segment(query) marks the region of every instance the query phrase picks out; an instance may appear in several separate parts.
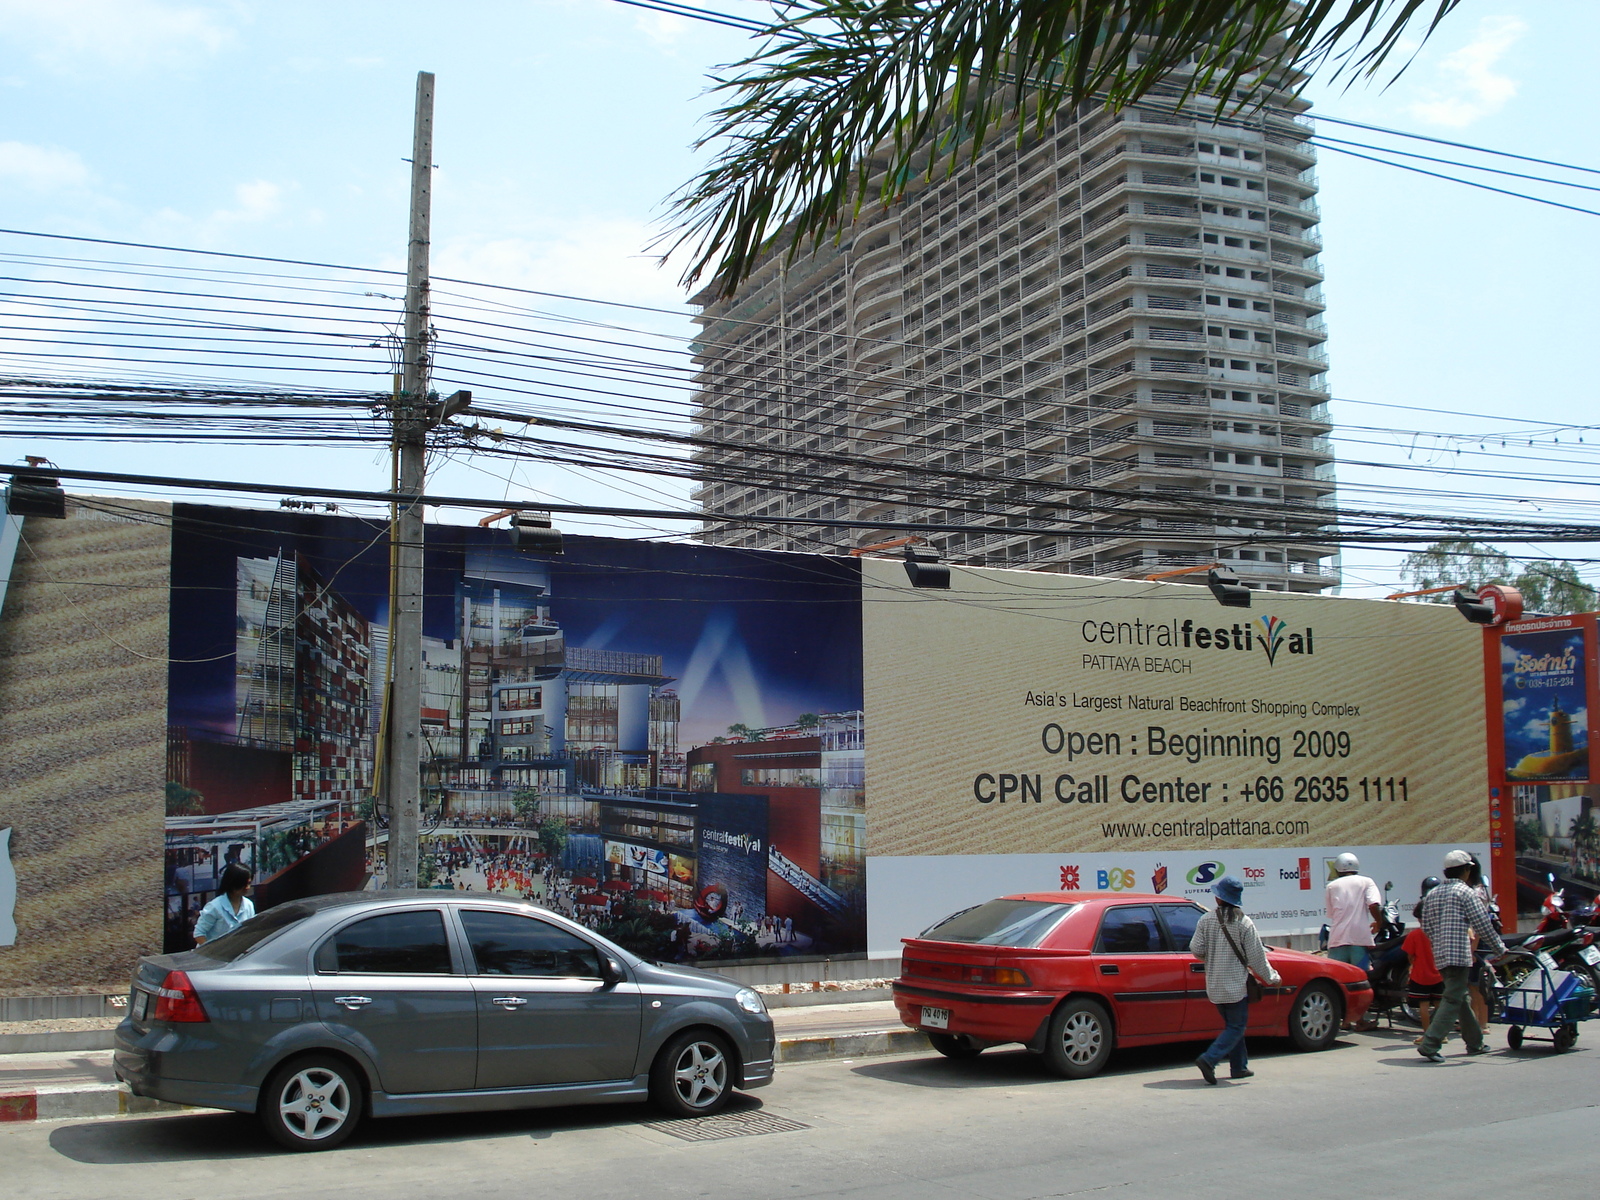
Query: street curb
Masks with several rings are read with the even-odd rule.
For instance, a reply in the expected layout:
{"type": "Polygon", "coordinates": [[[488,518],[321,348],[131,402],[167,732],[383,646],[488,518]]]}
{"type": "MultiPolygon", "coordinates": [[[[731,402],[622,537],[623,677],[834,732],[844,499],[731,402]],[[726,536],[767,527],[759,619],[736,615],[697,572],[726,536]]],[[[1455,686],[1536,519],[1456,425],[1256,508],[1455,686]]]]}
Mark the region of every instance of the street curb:
{"type": "Polygon", "coordinates": [[[0,1055],[34,1053],[47,1053],[114,1049],[115,1029],[98,1030],[75,1030],[33,1033],[0,1033],[0,1055]]]}
{"type": "Polygon", "coordinates": [[[783,1063],[859,1057],[930,1050],[932,1046],[924,1032],[907,1028],[783,1039],[778,1044],[777,1061],[783,1063]]]}
{"type": "Polygon", "coordinates": [[[88,1084],[79,1086],[51,1087],[0,1092],[0,1123],[9,1123],[127,1115],[158,1112],[179,1112],[192,1110],[189,1106],[134,1096],[122,1085],[88,1084]]]}

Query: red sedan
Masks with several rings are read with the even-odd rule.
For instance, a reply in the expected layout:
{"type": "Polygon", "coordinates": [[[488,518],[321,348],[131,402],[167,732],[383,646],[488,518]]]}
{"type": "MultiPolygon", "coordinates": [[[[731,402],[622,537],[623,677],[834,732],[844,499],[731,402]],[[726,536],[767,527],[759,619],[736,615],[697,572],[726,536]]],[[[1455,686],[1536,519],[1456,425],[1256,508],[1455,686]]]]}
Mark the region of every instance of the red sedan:
{"type": "MultiPolygon", "coordinates": [[[[1204,965],[1189,954],[1188,943],[1203,909],[1187,899],[1157,895],[1035,893],[1008,896],[959,912],[904,943],[901,977],[894,982],[894,999],[904,1024],[927,1032],[936,1050],[951,1058],[969,1058],[992,1045],[1021,1042],[1063,1076],[1081,1078],[1101,1071],[1115,1047],[1208,1040],[1222,1030],[1217,1008],[1205,997],[1204,965]]],[[[1359,1021],[1373,997],[1366,975],[1359,968],[1305,952],[1268,948],[1269,959],[1283,980],[1250,1009],[1249,1034],[1289,1038],[1299,1050],[1321,1050],[1333,1043],[1343,1021],[1359,1021]]]]}

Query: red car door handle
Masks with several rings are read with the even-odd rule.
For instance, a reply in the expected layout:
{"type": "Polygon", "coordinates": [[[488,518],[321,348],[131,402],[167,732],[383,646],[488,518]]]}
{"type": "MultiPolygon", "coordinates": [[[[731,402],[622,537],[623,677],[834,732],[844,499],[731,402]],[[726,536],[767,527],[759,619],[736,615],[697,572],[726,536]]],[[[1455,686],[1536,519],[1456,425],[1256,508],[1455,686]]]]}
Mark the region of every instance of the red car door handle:
{"type": "Polygon", "coordinates": [[[1191,973],[1196,973],[1203,974],[1205,970],[1205,966],[1203,962],[1195,962],[1190,965],[1190,969],[1191,973]]]}
{"type": "Polygon", "coordinates": [[[1120,971],[1118,966],[1110,964],[1100,964],[1099,969],[1100,973],[1104,975],[1118,975],[1120,971]]]}

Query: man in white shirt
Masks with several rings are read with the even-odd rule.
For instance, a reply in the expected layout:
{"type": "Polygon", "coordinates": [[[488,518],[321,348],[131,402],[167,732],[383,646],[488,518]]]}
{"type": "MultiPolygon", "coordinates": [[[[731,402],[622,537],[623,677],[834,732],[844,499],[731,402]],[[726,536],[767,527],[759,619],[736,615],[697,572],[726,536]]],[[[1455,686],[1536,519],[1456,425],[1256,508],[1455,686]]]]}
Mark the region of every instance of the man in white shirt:
{"type": "Polygon", "coordinates": [[[1325,901],[1329,924],[1328,957],[1367,970],[1375,931],[1382,917],[1382,895],[1372,879],[1359,874],[1359,862],[1354,854],[1346,852],[1338,855],[1333,863],[1338,876],[1326,885],[1325,901]]]}

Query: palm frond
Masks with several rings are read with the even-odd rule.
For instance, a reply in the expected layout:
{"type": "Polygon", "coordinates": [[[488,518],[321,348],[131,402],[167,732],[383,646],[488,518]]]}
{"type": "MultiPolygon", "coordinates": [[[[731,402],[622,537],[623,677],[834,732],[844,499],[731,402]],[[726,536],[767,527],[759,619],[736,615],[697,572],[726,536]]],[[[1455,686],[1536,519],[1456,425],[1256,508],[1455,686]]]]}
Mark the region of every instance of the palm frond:
{"type": "Polygon", "coordinates": [[[869,201],[891,205],[913,179],[970,161],[1003,124],[1015,119],[1019,136],[1046,126],[1060,110],[1090,101],[1121,109],[1162,84],[1182,82],[1182,101],[1213,103],[1222,111],[1236,110],[1318,69],[1353,78],[1378,74],[1425,18],[1424,41],[1462,0],[802,0],[784,5],[756,53],[727,67],[711,91],[726,99],[710,115],[710,131],[696,148],[714,148],[710,164],[672,198],[666,253],[692,246],[686,284],[710,275],[717,294],[727,297],[783,239],[791,256],[835,233],[869,201]]]}

